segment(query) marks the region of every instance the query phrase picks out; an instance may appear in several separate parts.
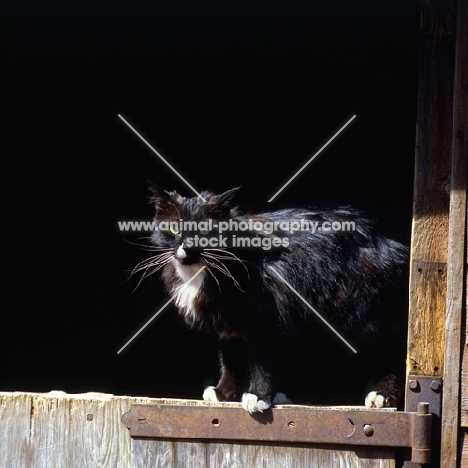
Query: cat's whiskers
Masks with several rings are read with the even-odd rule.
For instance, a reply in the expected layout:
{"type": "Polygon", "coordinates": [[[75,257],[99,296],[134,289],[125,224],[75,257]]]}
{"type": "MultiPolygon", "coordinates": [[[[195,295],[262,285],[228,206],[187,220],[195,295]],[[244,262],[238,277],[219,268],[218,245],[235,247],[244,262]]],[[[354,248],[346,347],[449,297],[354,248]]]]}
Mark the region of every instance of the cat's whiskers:
{"type": "Polygon", "coordinates": [[[132,271],[131,277],[134,274],[138,273],[143,271],[144,272],[140,281],[140,282],[151,275],[159,270],[170,261],[170,257],[169,259],[159,260],[140,267],[133,272],[132,271]]]}
{"type": "MultiPolygon", "coordinates": [[[[226,276],[232,279],[234,284],[240,291],[245,292],[240,285],[227,266],[216,257],[205,252],[203,252],[201,256],[202,261],[208,267],[208,271],[214,276],[214,274],[210,270],[210,266],[216,269],[222,273],[226,276]]],[[[217,280],[218,285],[219,287],[219,283],[217,280]]]]}
{"type": "Polygon", "coordinates": [[[152,266],[160,265],[163,261],[165,264],[167,259],[168,261],[172,255],[173,252],[167,251],[145,259],[137,264],[133,269],[130,276],[141,271],[146,269],[152,266]]]}
{"type": "MultiPolygon", "coordinates": [[[[162,251],[160,252],[166,251],[170,251],[171,249],[167,247],[158,246],[150,244],[142,244],[135,242],[125,240],[127,243],[138,247],[143,250],[148,251],[162,251]]],[[[151,239],[151,237],[145,237],[142,239],[151,239]]]]}
{"type": "Polygon", "coordinates": [[[237,261],[242,265],[245,270],[247,274],[248,279],[250,279],[250,275],[246,263],[251,263],[241,259],[231,252],[223,249],[207,248],[204,252],[205,255],[210,255],[214,259],[220,260],[237,261]],[[222,252],[223,254],[227,254],[230,256],[221,255],[217,252],[222,252]]]}
{"type": "MultiPolygon", "coordinates": [[[[232,280],[236,288],[244,292],[240,284],[226,263],[228,261],[232,261],[240,263],[245,270],[249,279],[250,279],[249,271],[246,265],[246,261],[241,259],[233,253],[227,250],[218,248],[205,248],[200,255],[200,259],[206,266],[208,271],[215,281],[220,289],[220,283],[213,270],[217,270],[224,275],[232,280]]],[[[174,260],[174,252],[173,248],[156,246],[152,245],[129,242],[147,251],[159,253],[144,260],[137,264],[130,273],[130,277],[140,273],[142,274],[134,290],[135,291],[145,279],[158,271],[170,262],[174,260]]]]}
{"type": "Polygon", "coordinates": [[[247,267],[244,264],[249,262],[243,260],[238,257],[233,253],[229,251],[224,249],[214,248],[205,248],[204,251],[208,251],[214,256],[218,256],[218,258],[228,259],[232,260],[236,260],[242,264],[248,273],[247,267]],[[221,256],[221,255],[216,252],[220,252],[225,255],[229,255],[230,257],[221,256]]]}
{"type": "Polygon", "coordinates": [[[218,290],[221,292],[221,290],[219,281],[211,270],[210,267],[209,263],[205,260],[203,262],[207,268],[206,269],[216,282],[218,286],[218,290]]]}
{"type": "MultiPolygon", "coordinates": [[[[208,248],[204,250],[203,254],[212,260],[224,266],[228,272],[227,276],[229,276],[234,280],[234,278],[229,270],[228,266],[221,261],[222,260],[232,261],[236,261],[240,263],[246,271],[248,279],[250,280],[250,276],[249,271],[246,265],[247,261],[241,259],[231,252],[223,249],[213,248],[208,248]]],[[[237,287],[241,290],[243,289],[236,285],[237,287]]]]}
{"type": "MultiPolygon", "coordinates": [[[[213,277],[215,277],[214,273],[211,271],[211,267],[219,271],[225,275],[226,276],[232,279],[234,284],[240,291],[244,292],[244,290],[243,290],[238,282],[228,269],[222,264],[216,264],[215,262],[206,259],[206,258],[202,260],[205,265],[206,265],[208,270],[213,277]]],[[[219,281],[215,278],[219,288],[219,281]]]]}
{"type": "Polygon", "coordinates": [[[143,280],[150,276],[159,270],[172,260],[173,254],[171,250],[165,248],[165,251],[154,256],[148,258],[137,264],[133,269],[129,277],[135,276],[134,275],[143,271],[142,275],[133,291],[133,292],[139,287],[143,280]]]}

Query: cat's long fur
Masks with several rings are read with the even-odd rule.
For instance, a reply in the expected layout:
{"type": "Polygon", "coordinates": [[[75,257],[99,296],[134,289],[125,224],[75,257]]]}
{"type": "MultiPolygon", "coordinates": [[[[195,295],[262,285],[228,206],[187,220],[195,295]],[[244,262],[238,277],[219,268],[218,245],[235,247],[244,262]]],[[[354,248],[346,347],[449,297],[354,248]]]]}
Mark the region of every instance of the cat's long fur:
{"type": "MultiPolygon", "coordinates": [[[[236,189],[218,195],[204,190],[199,197],[185,198],[175,192],[168,192],[151,183],[156,212],[155,222],[183,221],[228,220],[275,223],[277,228],[274,232],[256,230],[223,232],[229,247],[217,248],[189,248],[189,237],[194,235],[219,237],[216,229],[209,233],[155,231],[151,238],[157,254],[145,263],[147,272],[162,267],[162,274],[169,293],[174,296],[180,313],[190,327],[216,337],[219,343],[221,377],[218,384],[205,390],[204,398],[210,400],[242,400],[244,407],[252,412],[265,410],[271,406],[277,392],[290,384],[312,398],[321,381],[333,393],[339,385],[353,387],[349,379],[366,379],[374,373],[393,371],[392,364],[402,359],[405,295],[408,256],[406,247],[375,232],[371,221],[352,208],[320,209],[309,207],[281,209],[256,213],[244,212],[234,203],[236,189]],[[305,220],[317,222],[353,222],[355,231],[298,230],[293,233],[278,227],[284,222],[305,220]],[[233,236],[261,240],[277,238],[278,247],[231,247],[233,236]],[[314,310],[357,350],[356,356],[317,316],[314,310]],[[186,284],[202,267],[206,267],[191,282],[186,284]]],[[[394,405],[399,392],[394,379],[387,376],[380,381],[366,400],[368,406],[394,405]]]]}

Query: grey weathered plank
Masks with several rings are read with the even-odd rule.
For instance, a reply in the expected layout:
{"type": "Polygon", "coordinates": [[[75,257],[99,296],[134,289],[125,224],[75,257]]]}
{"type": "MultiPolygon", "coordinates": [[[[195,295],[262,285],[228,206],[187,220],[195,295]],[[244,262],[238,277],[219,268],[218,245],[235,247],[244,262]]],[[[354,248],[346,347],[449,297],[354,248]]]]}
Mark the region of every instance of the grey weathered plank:
{"type": "Polygon", "coordinates": [[[9,468],[21,468],[27,466],[27,462],[29,450],[31,427],[31,404],[32,396],[28,394],[19,394],[14,398],[8,395],[4,396],[0,394],[0,463],[9,468]]]}
{"type": "Polygon", "coordinates": [[[468,145],[467,140],[468,92],[468,3],[460,0],[456,17],[456,35],[453,113],[449,226],[448,245],[447,295],[445,325],[445,339],[443,406],[441,433],[441,468],[457,468],[458,437],[460,410],[460,379],[464,290],[465,262],[466,218],[467,200],[466,196],[467,182],[467,163],[468,145]]]}
{"type": "Polygon", "coordinates": [[[395,468],[392,448],[382,449],[375,447],[341,447],[329,445],[285,444],[246,442],[219,442],[212,440],[185,440],[131,439],[128,430],[121,421],[122,415],[135,403],[156,403],[196,405],[205,405],[198,401],[152,399],[93,393],[74,395],[57,392],[44,394],[9,392],[0,394],[0,468],[203,468],[244,468],[251,467],[280,468],[297,468],[315,466],[328,466],[347,468],[395,468]]]}

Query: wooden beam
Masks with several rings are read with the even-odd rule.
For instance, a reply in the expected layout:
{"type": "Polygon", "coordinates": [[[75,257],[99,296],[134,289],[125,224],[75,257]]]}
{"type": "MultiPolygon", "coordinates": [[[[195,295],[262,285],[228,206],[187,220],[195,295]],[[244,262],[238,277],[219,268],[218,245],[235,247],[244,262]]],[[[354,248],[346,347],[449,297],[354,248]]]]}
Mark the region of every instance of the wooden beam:
{"type": "Polygon", "coordinates": [[[411,260],[407,374],[443,376],[443,404],[441,422],[441,468],[456,468],[460,401],[460,363],[465,264],[466,213],[466,171],[467,67],[466,2],[453,0],[422,1],[420,63],[416,151],[411,260]]]}
{"type": "MultiPolygon", "coordinates": [[[[468,302],[466,297],[468,289],[468,273],[467,271],[465,282],[465,320],[463,337],[462,354],[461,388],[461,427],[468,428],[468,302]]],[[[466,259],[468,264],[468,251],[466,259]]],[[[467,448],[468,446],[468,435],[467,437],[467,448]]],[[[466,461],[468,467],[468,457],[466,461]]],[[[468,219],[468,212],[467,217],[468,219]]]]}
{"type": "Polygon", "coordinates": [[[407,369],[407,374],[442,376],[444,357],[444,327],[445,319],[447,254],[449,219],[450,165],[451,154],[454,63],[454,0],[424,0],[422,4],[418,102],[416,141],[410,281],[407,369]]]}
{"type": "Polygon", "coordinates": [[[468,111],[468,75],[467,66],[468,48],[467,1],[458,1],[456,30],[455,69],[453,107],[453,118],[451,172],[449,227],[446,316],[445,323],[445,352],[444,361],[441,439],[441,468],[457,468],[460,400],[461,394],[460,390],[463,302],[465,272],[466,210],[467,167],[466,162],[468,151],[467,139],[468,133],[467,125],[468,111]]]}

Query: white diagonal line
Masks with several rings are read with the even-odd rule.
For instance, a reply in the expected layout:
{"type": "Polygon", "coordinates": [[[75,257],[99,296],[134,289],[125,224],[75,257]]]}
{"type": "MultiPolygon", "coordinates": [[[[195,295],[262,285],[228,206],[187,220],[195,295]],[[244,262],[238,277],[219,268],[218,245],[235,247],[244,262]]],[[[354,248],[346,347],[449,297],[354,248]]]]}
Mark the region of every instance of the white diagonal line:
{"type": "MultiPolygon", "coordinates": [[[[174,300],[174,297],[171,297],[151,318],[144,326],[140,328],[140,329],[136,334],[135,332],[134,336],[116,353],[119,354],[139,335],[157,316],[174,300]]],[[[203,266],[189,279],[191,280],[187,281],[181,289],[182,290],[196,277],[205,269],[205,266],[203,266]]]]}
{"type": "Polygon", "coordinates": [[[347,123],[341,127],[339,131],[338,131],[328,140],[326,144],[321,147],[299,170],[273,195],[268,201],[269,202],[273,201],[274,198],[288,185],[292,182],[292,180],[298,176],[313,160],[317,156],[321,153],[323,149],[329,145],[336,137],[340,133],[356,118],[355,114],[351,119],[349,119],[347,123]]]}
{"type": "Polygon", "coordinates": [[[314,309],[300,293],[295,290],[293,286],[288,283],[278,272],[274,267],[270,266],[269,267],[279,279],[283,281],[304,303],[307,307],[315,313],[317,317],[341,339],[355,354],[358,351],[350,345],[327,321],[314,309]]]}
{"type": "Polygon", "coordinates": [[[193,192],[195,192],[205,203],[206,201],[196,189],[175,169],[158,151],[154,149],[144,137],[124,118],[118,113],[118,117],[138,136],[157,156],[177,175],[193,192]]]}

